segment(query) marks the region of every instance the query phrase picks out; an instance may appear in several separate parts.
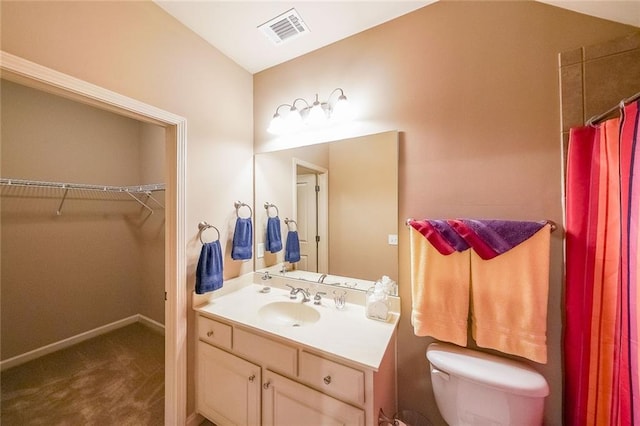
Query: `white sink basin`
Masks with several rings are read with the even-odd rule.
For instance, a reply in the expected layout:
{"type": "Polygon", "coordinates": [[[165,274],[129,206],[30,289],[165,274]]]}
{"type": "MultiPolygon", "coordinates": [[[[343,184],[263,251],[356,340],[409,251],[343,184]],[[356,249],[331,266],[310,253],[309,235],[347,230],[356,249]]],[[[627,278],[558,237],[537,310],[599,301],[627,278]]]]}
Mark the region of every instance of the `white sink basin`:
{"type": "Polygon", "coordinates": [[[316,322],[320,319],[320,313],[313,308],[300,302],[292,302],[278,301],[269,303],[261,307],[258,311],[258,320],[267,323],[279,326],[286,326],[297,327],[312,324],[316,322]]]}

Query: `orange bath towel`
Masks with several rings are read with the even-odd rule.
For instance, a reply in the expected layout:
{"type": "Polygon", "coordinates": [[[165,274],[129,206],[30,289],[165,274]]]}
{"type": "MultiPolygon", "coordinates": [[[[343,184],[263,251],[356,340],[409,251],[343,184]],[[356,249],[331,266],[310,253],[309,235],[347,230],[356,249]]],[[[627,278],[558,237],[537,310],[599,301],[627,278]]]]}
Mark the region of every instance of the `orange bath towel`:
{"type": "Polygon", "coordinates": [[[411,266],[412,306],[411,322],[414,328],[414,334],[418,336],[431,336],[437,339],[450,342],[462,346],[466,346],[467,340],[469,300],[469,277],[470,249],[463,252],[457,252],[447,255],[440,254],[421,233],[410,227],[411,266]]]}
{"type": "Polygon", "coordinates": [[[478,254],[471,251],[472,322],[472,334],[478,346],[495,349],[499,351],[524,357],[540,363],[547,363],[546,333],[549,273],[550,226],[547,225],[527,240],[505,253],[490,260],[482,260],[478,254]]]}

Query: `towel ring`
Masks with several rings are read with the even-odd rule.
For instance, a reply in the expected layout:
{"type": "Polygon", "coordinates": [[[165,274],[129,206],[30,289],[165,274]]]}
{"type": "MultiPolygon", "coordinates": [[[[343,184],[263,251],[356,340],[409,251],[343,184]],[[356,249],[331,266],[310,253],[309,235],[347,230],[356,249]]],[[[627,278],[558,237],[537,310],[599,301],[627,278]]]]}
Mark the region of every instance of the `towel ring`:
{"type": "Polygon", "coordinates": [[[264,207],[266,209],[268,218],[269,217],[277,217],[279,216],[279,212],[277,206],[271,203],[267,202],[265,202],[264,207]],[[269,212],[269,208],[274,208],[276,211],[276,215],[274,216],[270,216],[269,212]]]}
{"type": "Polygon", "coordinates": [[[290,223],[291,224],[292,222],[295,226],[295,230],[297,231],[298,226],[296,221],[292,219],[285,218],[285,220],[284,221],[290,231],[291,231],[290,223]]]}
{"type": "Polygon", "coordinates": [[[211,242],[219,241],[220,237],[220,233],[218,229],[214,226],[207,223],[207,222],[203,221],[198,224],[199,231],[198,235],[200,240],[202,244],[206,244],[205,243],[202,238],[202,235],[204,231],[211,228],[215,229],[217,233],[217,239],[211,242]]]}
{"type": "Polygon", "coordinates": [[[247,207],[249,210],[249,216],[246,218],[248,219],[252,217],[252,211],[251,207],[247,204],[239,201],[235,201],[234,204],[234,206],[236,210],[236,214],[237,218],[240,218],[239,209],[242,207],[247,207]]]}

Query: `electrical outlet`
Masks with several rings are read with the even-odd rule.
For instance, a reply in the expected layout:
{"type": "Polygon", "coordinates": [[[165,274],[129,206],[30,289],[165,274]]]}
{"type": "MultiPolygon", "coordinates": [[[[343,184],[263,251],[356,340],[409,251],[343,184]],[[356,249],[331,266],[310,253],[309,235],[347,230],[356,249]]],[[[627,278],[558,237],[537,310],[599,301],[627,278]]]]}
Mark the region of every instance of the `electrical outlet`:
{"type": "Polygon", "coordinates": [[[388,237],[388,244],[391,245],[398,245],[398,235],[396,234],[389,234],[388,237]]]}

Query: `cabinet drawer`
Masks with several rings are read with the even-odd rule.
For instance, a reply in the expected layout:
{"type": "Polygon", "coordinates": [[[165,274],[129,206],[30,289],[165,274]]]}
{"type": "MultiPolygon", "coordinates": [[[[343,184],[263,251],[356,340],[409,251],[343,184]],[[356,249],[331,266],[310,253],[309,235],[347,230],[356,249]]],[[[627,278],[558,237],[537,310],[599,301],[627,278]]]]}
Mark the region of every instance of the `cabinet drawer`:
{"type": "Polygon", "coordinates": [[[364,372],[320,357],[310,353],[302,351],[300,361],[300,372],[299,376],[300,380],[320,390],[359,404],[364,404],[365,400],[365,383],[364,372]]]}
{"type": "Polygon", "coordinates": [[[285,345],[237,328],[234,333],[234,340],[233,349],[238,354],[273,369],[290,375],[295,376],[296,372],[297,358],[297,352],[295,348],[285,345]]]}
{"type": "Polygon", "coordinates": [[[231,349],[232,346],[231,342],[232,336],[232,327],[209,318],[199,315],[198,318],[198,334],[200,339],[207,342],[226,349],[231,349]]]}

